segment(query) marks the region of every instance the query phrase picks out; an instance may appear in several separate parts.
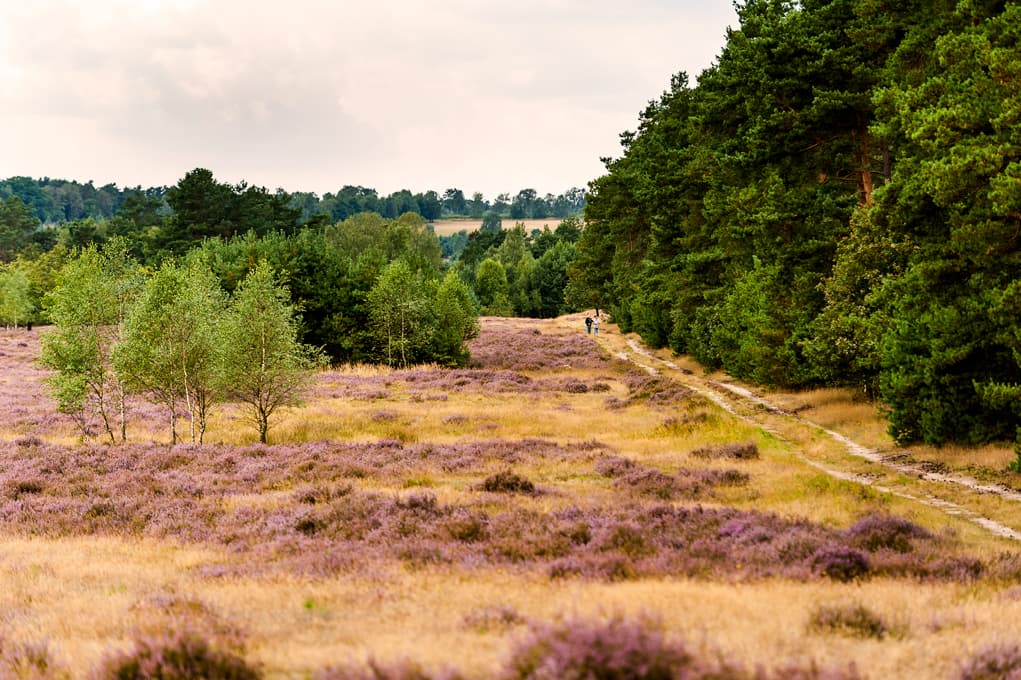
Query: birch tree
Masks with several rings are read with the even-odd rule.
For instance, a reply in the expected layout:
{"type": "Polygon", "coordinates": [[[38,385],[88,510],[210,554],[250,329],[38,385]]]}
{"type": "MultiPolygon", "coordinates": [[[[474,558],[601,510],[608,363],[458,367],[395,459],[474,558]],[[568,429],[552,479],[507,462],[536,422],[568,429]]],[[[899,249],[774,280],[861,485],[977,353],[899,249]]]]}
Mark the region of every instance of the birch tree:
{"type": "Polygon", "coordinates": [[[231,306],[221,326],[221,380],[227,397],[244,405],[250,421],[258,428],[260,442],[266,443],[270,417],[283,407],[300,405],[315,376],[313,371],[324,364],[323,354],[315,348],[298,342],[298,325],[288,290],[278,283],[271,267],[262,261],[249,273],[236,290],[231,306]]]}
{"type": "Polygon", "coordinates": [[[218,318],[226,306],[225,296],[207,265],[198,257],[184,264],[168,261],[147,281],[139,300],[125,320],[125,337],[116,354],[117,365],[131,387],[148,394],[154,401],[167,407],[170,415],[171,443],[178,442],[177,422],[182,408],[188,417],[190,440],[201,444],[205,432],[208,413],[217,398],[218,374],[217,340],[218,318]]]}
{"type": "Polygon", "coordinates": [[[47,381],[60,411],[70,415],[84,437],[91,435],[93,419],[98,419],[111,442],[115,441],[115,418],[121,441],[126,441],[126,400],[123,382],[113,363],[114,350],[122,338],[124,319],[141,286],[141,270],[136,261],[128,255],[125,242],[114,238],[101,253],[95,246],[88,247],[61,269],[56,287],[44,299],[44,306],[55,327],[42,335],[41,363],[54,371],[47,381]]]}
{"type": "Polygon", "coordinates": [[[413,272],[404,260],[396,260],[388,265],[379,276],[376,283],[368,294],[369,316],[385,361],[388,365],[403,367],[410,365],[428,344],[431,333],[431,305],[432,299],[429,288],[434,288],[435,284],[424,281],[422,276],[413,272]]]}

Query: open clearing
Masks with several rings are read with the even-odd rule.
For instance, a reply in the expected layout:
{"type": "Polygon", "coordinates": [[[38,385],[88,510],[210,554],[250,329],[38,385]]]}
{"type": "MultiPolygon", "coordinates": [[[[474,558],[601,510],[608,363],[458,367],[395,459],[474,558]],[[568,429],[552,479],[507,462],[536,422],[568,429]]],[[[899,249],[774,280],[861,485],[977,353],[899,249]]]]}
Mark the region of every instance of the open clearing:
{"type": "MultiPolygon", "coordinates": [[[[469,232],[477,231],[481,226],[482,219],[465,218],[461,219],[438,220],[431,223],[434,231],[439,236],[449,236],[462,230],[469,232]]],[[[525,219],[517,220],[506,218],[502,220],[502,228],[507,229],[511,228],[518,224],[523,224],[527,234],[536,229],[542,230],[547,225],[552,231],[560,224],[562,218],[551,217],[540,219],[525,219]]]]}
{"type": "Polygon", "coordinates": [[[1021,507],[1009,494],[963,485],[927,472],[969,476],[980,486],[1018,480],[999,475],[1010,451],[986,448],[979,467],[969,467],[961,451],[894,450],[872,408],[837,392],[761,395],[660,352],[649,352],[607,323],[593,339],[576,315],[555,320],[484,319],[470,369],[346,367],[323,373],[307,405],[271,424],[269,446],[261,446],[233,408],[217,411],[203,445],[168,446],[164,413],[140,403],[126,445],[80,444],[43,390],[36,335],[18,331],[0,333],[0,397],[5,405],[0,488],[0,678],[42,654],[48,661],[43,677],[86,677],[105,657],[142,637],[183,629],[239,655],[267,677],[314,677],[332,667],[410,661],[437,675],[450,668],[472,679],[499,676],[518,642],[543,623],[614,618],[649,621],[702,656],[775,673],[785,667],[833,669],[835,677],[954,678],[967,658],[991,645],[1016,642],[1021,606],[1020,544],[989,526],[1021,531],[1021,507]],[[883,625],[866,629],[846,614],[863,610],[883,625]],[[857,456],[836,434],[862,444],[874,457],[857,456]]]}

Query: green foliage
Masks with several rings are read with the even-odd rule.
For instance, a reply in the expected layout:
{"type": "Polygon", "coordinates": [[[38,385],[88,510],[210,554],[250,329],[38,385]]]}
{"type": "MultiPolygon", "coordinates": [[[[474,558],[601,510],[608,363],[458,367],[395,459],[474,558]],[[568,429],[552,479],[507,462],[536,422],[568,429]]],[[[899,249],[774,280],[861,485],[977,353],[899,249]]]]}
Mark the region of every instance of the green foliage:
{"type": "Polygon", "coordinates": [[[465,342],[478,336],[480,330],[478,320],[477,304],[469,288],[455,272],[449,272],[444,278],[437,290],[433,306],[434,321],[435,325],[430,345],[430,353],[433,361],[446,366],[466,366],[470,357],[465,342]]]}
{"type": "Polygon", "coordinates": [[[0,263],[10,262],[20,250],[30,243],[32,234],[36,231],[40,222],[33,216],[29,207],[16,196],[11,196],[0,202],[0,263]]]}
{"type": "Polygon", "coordinates": [[[247,232],[263,235],[276,231],[290,233],[296,230],[301,211],[290,206],[290,196],[282,192],[270,195],[265,188],[248,186],[244,181],[235,186],[218,182],[210,171],[203,168],[195,168],[166,192],[166,200],[174,212],[173,217],[164,221],[161,228],[164,249],[172,254],[182,255],[204,238],[214,236],[226,238],[247,232]]]}
{"type": "Polygon", "coordinates": [[[322,366],[325,360],[321,352],[298,341],[298,329],[288,290],[278,283],[272,270],[266,262],[260,262],[245,278],[236,290],[227,313],[220,322],[218,344],[220,368],[218,378],[226,398],[245,404],[250,420],[256,425],[261,443],[266,443],[270,417],[281,407],[300,405],[313,379],[313,370],[322,366]]]}
{"type": "Polygon", "coordinates": [[[504,267],[499,260],[488,258],[481,262],[476,273],[476,281],[475,290],[484,314],[499,316],[510,316],[514,314],[510,304],[508,277],[504,267]]]}
{"type": "Polygon", "coordinates": [[[125,242],[115,239],[101,252],[94,246],[88,247],[64,265],[59,274],[57,285],[45,298],[46,311],[55,328],[42,335],[41,363],[56,372],[47,381],[61,412],[70,414],[83,437],[90,436],[94,419],[98,418],[110,440],[115,442],[114,421],[119,420],[120,440],[126,440],[126,407],[123,380],[114,365],[114,351],[121,338],[127,313],[140,291],[142,280],[140,266],[127,254],[125,242]]]}
{"type": "Polygon", "coordinates": [[[14,327],[31,323],[36,307],[31,294],[31,284],[25,268],[15,263],[0,266],[0,322],[9,327],[14,327]]]}
{"type": "Polygon", "coordinates": [[[1020,194],[1016,171],[1021,159],[1017,121],[1021,109],[1019,85],[1013,75],[1021,62],[1017,44],[1020,9],[1012,4],[1001,9],[963,4],[934,17],[944,28],[921,59],[924,78],[918,77],[918,66],[894,72],[891,85],[882,92],[882,120],[903,148],[889,185],[877,202],[884,225],[891,229],[895,239],[910,246],[869,295],[882,303],[879,336],[879,393],[890,412],[891,432],[899,441],[984,441],[1014,436],[1021,414],[998,403],[975,385],[1021,383],[1016,337],[1017,317],[1012,290],[1021,273],[1021,253],[1016,240],[1020,194]]]}
{"type": "Polygon", "coordinates": [[[146,282],[138,301],[131,309],[124,323],[124,339],[115,349],[115,360],[118,371],[130,388],[146,393],[170,411],[171,443],[177,442],[176,421],[182,408],[188,416],[191,441],[202,443],[208,411],[220,397],[218,356],[219,320],[226,305],[225,295],[202,257],[194,256],[186,264],[168,260],[146,282]]]}
{"type": "Polygon", "coordinates": [[[387,365],[405,367],[424,359],[434,329],[431,311],[431,287],[420,271],[415,271],[403,260],[395,260],[384,268],[377,281],[368,294],[370,324],[375,332],[381,358],[387,365]]]}
{"type": "Polygon", "coordinates": [[[740,28],[731,31],[718,61],[691,88],[684,73],[641,113],[638,130],[621,134],[623,156],[605,160],[607,173],[591,183],[583,232],[568,274],[567,299],[576,304],[607,307],[623,331],[637,330],[651,345],[665,345],[745,379],[778,386],[853,385],[880,399],[897,441],[977,442],[1014,436],[1021,414],[994,396],[994,387],[1021,384],[1021,294],[1021,253],[1017,238],[1021,201],[1021,86],[1015,76],[1021,66],[1021,9],[1010,3],[891,3],[884,0],[750,1],[738,5],[740,28]]]}
{"type": "MultiPolygon", "coordinates": [[[[393,366],[405,367],[414,363],[435,362],[450,366],[462,366],[468,363],[469,355],[465,342],[478,334],[478,304],[470,289],[455,272],[451,271],[439,283],[431,270],[414,269],[405,258],[398,258],[383,267],[365,298],[371,344],[371,356],[393,366]]],[[[499,262],[491,261],[499,269],[499,262]]]]}
{"type": "Polygon", "coordinates": [[[495,233],[502,230],[502,221],[500,215],[495,212],[486,212],[482,217],[482,221],[480,229],[483,232],[495,233]]]}

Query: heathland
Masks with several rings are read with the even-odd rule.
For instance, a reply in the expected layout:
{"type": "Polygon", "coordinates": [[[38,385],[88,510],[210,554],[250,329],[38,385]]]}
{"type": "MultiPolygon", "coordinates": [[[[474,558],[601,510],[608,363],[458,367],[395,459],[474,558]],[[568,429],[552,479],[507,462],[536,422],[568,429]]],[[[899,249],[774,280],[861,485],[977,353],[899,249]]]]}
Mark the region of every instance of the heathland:
{"type": "MultiPolygon", "coordinates": [[[[894,448],[872,406],[839,391],[763,396],[662,354],[653,354],[606,322],[592,337],[576,315],[547,320],[485,318],[468,368],[343,366],[321,372],[307,404],[282,415],[264,446],[228,406],[211,416],[205,444],[168,444],[164,413],[136,403],[126,444],[83,443],[46,394],[38,357],[40,329],[0,333],[0,395],[5,415],[0,447],[0,677],[109,677],[128,658],[145,667],[175,659],[243,668],[235,677],[397,678],[573,677],[578,668],[623,666],[665,668],[667,677],[978,678],[987,670],[1021,668],[1013,622],[1021,619],[1021,555],[1011,527],[1021,527],[1021,506],[1009,487],[977,489],[942,451],[894,448]]],[[[1010,450],[982,450],[990,466],[1002,469],[1010,450]]]]}

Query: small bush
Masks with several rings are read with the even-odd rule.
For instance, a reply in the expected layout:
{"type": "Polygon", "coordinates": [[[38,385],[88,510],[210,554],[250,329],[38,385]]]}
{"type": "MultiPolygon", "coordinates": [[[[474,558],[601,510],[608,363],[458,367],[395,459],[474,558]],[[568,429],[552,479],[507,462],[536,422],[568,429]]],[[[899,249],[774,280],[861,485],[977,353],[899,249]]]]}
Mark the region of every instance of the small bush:
{"type": "Polygon", "coordinates": [[[621,410],[628,406],[628,402],[626,400],[616,397],[608,397],[604,402],[605,407],[609,410],[621,410]]]}
{"type": "Polygon", "coordinates": [[[671,500],[680,495],[694,497],[698,495],[702,489],[698,480],[683,480],[652,468],[637,467],[614,479],[616,486],[627,488],[638,494],[664,500],[671,500]]]}
{"type": "Polygon", "coordinates": [[[936,560],[929,566],[928,571],[932,577],[952,582],[963,583],[977,581],[987,570],[986,565],[977,558],[965,556],[958,557],[948,557],[936,560]]]}
{"type": "Polygon", "coordinates": [[[859,604],[846,606],[821,606],[812,613],[809,623],[809,629],[816,632],[833,633],[855,637],[881,639],[890,633],[890,628],[879,615],[859,604]]]}
{"type": "Polygon", "coordinates": [[[815,571],[838,581],[847,582],[867,575],[870,569],[870,563],[866,554],[859,550],[839,545],[829,545],[821,548],[813,555],[812,566],[815,571]]]}
{"type": "Polygon", "coordinates": [[[595,467],[596,472],[606,477],[612,478],[619,477],[639,467],[634,460],[618,456],[611,456],[602,459],[596,462],[595,467]]]}
{"type": "Polygon", "coordinates": [[[521,493],[530,494],[535,492],[535,485],[529,480],[511,471],[508,470],[497,473],[486,478],[478,487],[483,491],[501,493],[521,493]]]}
{"type": "Polygon", "coordinates": [[[532,627],[530,633],[513,651],[503,676],[507,680],[543,679],[574,680],[603,679],[626,680],[666,680],[681,678],[694,680],[711,678],[724,679],[746,677],[742,673],[716,661],[697,658],[680,643],[669,641],[658,627],[645,622],[630,622],[617,617],[604,624],[582,620],[570,621],[558,625],[540,624],[532,627]]]}
{"type": "Polygon", "coordinates": [[[760,457],[757,445],[753,442],[745,442],[741,443],[734,443],[712,446],[706,446],[698,447],[689,453],[694,457],[705,459],[729,459],[746,460],[757,459],[760,457]]]}
{"type": "Polygon", "coordinates": [[[349,484],[321,484],[319,485],[309,486],[298,489],[295,493],[295,500],[300,503],[309,505],[326,504],[338,498],[351,494],[354,490],[353,486],[349,484]]]}
{"type": "Polygon", "coordinates": [[[1021,680],[1021,647],[1015,643],[1007,645],[995,645],[982,649],[962,664],[957,680],[1021,680]]]}
{"type": "Polygon", "coordinates": [[[566,379],[563,384],[563,391],[570,393],[587,393],[590,389],[588,385],[582,381],[577,379],[566,379]]]}
{"type": "Polygon", "coordinates": [[[44,487],[42,482],[37,480],[21,480],[23,481],[14,482],[10,484],[9,496],[16,499],[26,495],[32,495],[42,493],[44,487]]]}
{"type": "Polygon", "coordinates": [[[451,537],[459,542],[470,543],[484,541],[487,537],[487,518],[484,513],[472,512],[466,509],[459,509],[446,523],[447,530],[451,537]]]}
{"type": "Polygon", "coordinates": [[[304,535],[311,536],[319,532],[323,527],[323,523],[321,519],[310,514],[303,514],[295,519],[293,526],[295,530],[304,535]]]}
{"type": "Polygon", "coordinates": [[[262,676],[237,655],[211,648],[205,640],[193,634],[184,633],[168,635],[160,638],[137,640],[132,650],[112,656],[103,661],[94,676],[95,680],[192,680],[196,678],[211,680],[256,680],[262,676]]]}
{"type": "Polygon", "coordinates": [[[927,530],[903,518],[885,514],[871,514],[862,518],[848,529],[846,534],[850,544],[872,552],[884,549],[905,553],[913,550],[912,540],[932,539],[932,534],[927,530]]]}
{"type": "Polygon", "coordinates": [[[439,506],[436,495],[430,492],[419,491],[415,491],[410,493],[402,499],[398,499],[395,504],[399,508],[404,510],[417,511],[428,513],[433,513],[437,511],[439,506]]]}
{"type": "Polygon", "coordinates": [[[705,481],[713,485],[726,486],[742,486],[746,484],[750,481],[750,475],[735,469],[727,469],[718,471],[709,471],[705,477],[705,481]]]}

